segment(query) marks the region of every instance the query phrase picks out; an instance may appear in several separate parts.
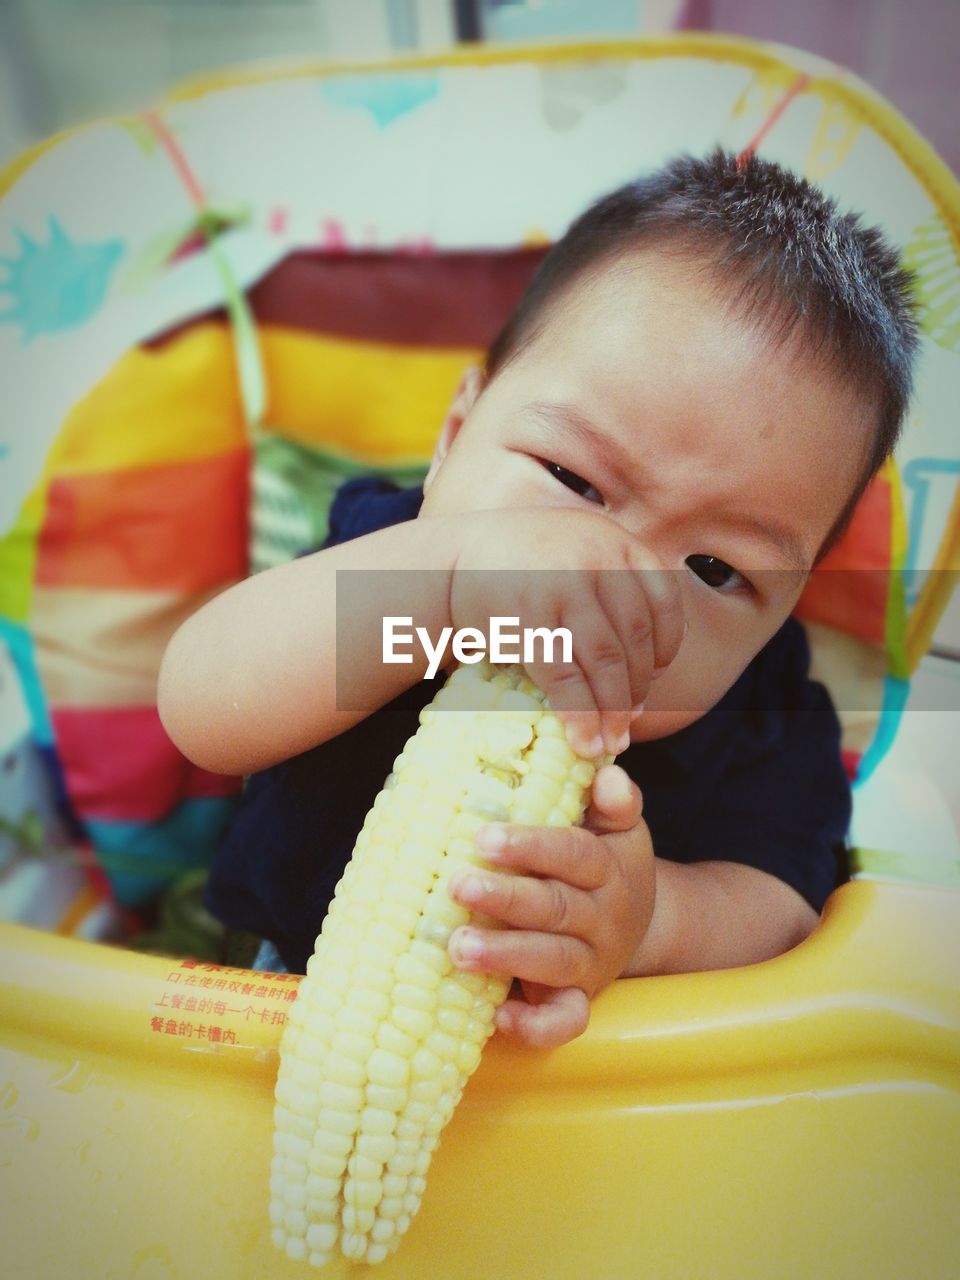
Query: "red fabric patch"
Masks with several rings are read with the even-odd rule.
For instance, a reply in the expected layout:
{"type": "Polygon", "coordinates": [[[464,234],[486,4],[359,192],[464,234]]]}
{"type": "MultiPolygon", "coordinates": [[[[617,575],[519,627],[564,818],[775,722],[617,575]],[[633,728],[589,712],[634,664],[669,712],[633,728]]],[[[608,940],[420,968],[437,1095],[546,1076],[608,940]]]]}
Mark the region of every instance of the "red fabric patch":
{"type": "MultiPolygon", "coordinates": [[[[346,244],[337,252],[293,252],[250,289],[249,297],[257,322],[342,338],[434,348],[487,348],[512,313],[549,246],[500,250],[426,252],[423,242],[404,251],[345,252],[346,244]]],[[[174,327],[144,345],[157,350],[197,321],[223,317],[220,309],[174,327]]]]}
{"type": "Polygon", "coordinates": [[[855,782],[857,778],[862,757],[862,753],[848,750],[844,750],[841,754],[842,762],[846,772],[848,779],[851,783],[855,782]]]}
{"type": "Polygon", "coordinates": [[[194,765],[180,753],[166,734],[155,707],[110,709],[52,709],[51,715],[60,758],[65,773],[72,803],[79,816],[86,819],[147,822],[160,820],[185,799],[230,796],[240,791],[240,778],[210,773],[194,765]]]}

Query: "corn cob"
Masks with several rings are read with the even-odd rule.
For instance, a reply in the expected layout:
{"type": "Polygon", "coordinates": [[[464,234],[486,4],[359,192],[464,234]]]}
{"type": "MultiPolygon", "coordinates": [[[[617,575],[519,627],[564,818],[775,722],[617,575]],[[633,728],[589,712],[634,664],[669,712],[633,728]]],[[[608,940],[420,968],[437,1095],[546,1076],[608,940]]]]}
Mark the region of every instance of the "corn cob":
{"type": "Polygon", "coordinates": [[[323,1266],[338,1243],[346,1258],[374,1263],[393,1253],[419,1207],[430,1158],[493,1029],[494,1014],[509,990],[510,976],[456,971],[446,951],[451,931],[470,920],[491,924],[452,901],[446,889],[454,872],[466,864],[483,864],[473,838],[487,820],[567,827],[581,820],[598,762],[580,759],[568,744],[562,724],[519,667],[494,668],[485,663],[459,667],[420,717],[420,729],[409,739],[367,817],[322,927],[282,1038],[276,1094],[270,1213],[274,1243],[292,1258],[323,1266]]]}

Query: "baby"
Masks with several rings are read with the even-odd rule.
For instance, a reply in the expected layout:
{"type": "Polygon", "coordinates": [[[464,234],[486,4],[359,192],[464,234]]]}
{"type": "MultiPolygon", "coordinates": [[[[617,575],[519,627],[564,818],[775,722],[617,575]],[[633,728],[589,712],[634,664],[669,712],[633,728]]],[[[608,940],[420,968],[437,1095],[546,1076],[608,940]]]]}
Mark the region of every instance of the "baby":
{"type": "Polygon", "coordinates": [[[570,831],[490,823],[477,835],[484,865],[451,881],[451,896],[507,928],[461,927],[448,946],[457,967],[516,974],[516,990],[498,1012],[498,1029],[531,1046],[558,1046],[586,1028],[590,998],[617,977],[744,965],[778,955],[806,938],[835,882],[851,807],[835,714],[822,687],[809,680],[805,634],[790,616],[811,570],[843,531],[860,495],[893,447],[908,403],[917,337],[909,279],[880,235],[778,164],[717,150],[705,159],[684,156],[596,202],[551,250],[484,364],[467,372],[445,419],[422,491],[354,480],[337,494],[325,548],[228,589],[193,616],[172,639],[161,670],[159,704],[166,730],[188,757],[210,770],[254,776],[212,871],[206,902],[227,924],[273,941],[290,970],[303,971],[328,903],[368,808],[436,685],[423,679],[427,658],[414,647],[411,665],[384,663],[379,644],[384,616],[411,616],[433,636],[507,615],[528,626],[567,626],[574,640],[571,662],[529,661],[528,672],[561,710],[571,742],[584,754],[623,753],[597,775],[584,828],[570,831]],[[352,593],[347,643],[336,644],[338,570],[430,570],[376,575],[376,592],[352,593]]]}

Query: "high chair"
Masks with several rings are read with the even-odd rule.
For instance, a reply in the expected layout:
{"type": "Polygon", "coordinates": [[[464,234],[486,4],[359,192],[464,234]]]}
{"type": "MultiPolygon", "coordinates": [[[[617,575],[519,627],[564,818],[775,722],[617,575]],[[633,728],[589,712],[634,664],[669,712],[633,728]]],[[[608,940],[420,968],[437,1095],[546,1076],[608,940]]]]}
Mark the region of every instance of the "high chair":
{"type": "MultiPolygon", "coordinates": [[[[681,151],[750,148],[788,165],[885,230],[916,274],[923,334],[916,393],[901,444],[799,606],[821,675],[841,708],[850,774],[863,783],[878,771],[960,566],[956,406],[960,397],[960,185],[931,148],[891,106],[848,72],[794,49],[692,33],[604,43],[468,50],[368,67],[297,66],[223,73],[181,88],[156,109],[82,128],[36,147],[0,177],[0,365],[8,415],[0,462],[0,705],[4,706],[0,926],[0,1161],[6,1270],[12,1277],[243,1280],[308,1273],[272,1248],[266,1195],[279,1038],[299,979],[216,964],[196,954],[150,955],[125,946],[162,890],[205,868],[242,785],[190,766],[164,735],[155,710],[156,673],[167,638],[211,593],[322,540],[331,496],[343,478],[370,470],[416,484],[463,369],[481,356],[546,248],[593,198],[681,151]]],[[[934,858],[918,836],[917,848],[857,849],[855,878],[834,892],[816,932],[786,956],[738,970],[618,981],[595,1000],[588,1032],[561,1050],[534,1052],[491,1041],[434,1158],[422,1210],[382,1276],[766,1280],[774,1276],[953,1280],[960,1270],[955,1208],[960,1200],[960,898],[955,847],[934,858]]]]}

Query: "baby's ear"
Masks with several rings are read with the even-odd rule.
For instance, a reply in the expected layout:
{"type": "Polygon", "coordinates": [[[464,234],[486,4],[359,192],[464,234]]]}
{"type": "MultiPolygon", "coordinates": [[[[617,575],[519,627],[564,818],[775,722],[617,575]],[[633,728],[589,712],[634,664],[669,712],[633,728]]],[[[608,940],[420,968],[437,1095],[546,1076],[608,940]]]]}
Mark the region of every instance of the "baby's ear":
{"type": "Polygon", "coordinates": [[[457,391],[445,417],[433,454],[429,470],[424,482],[424,493],[428,490],[434,476],[441,466],[452,443],[480,395],[485,384],[484,371],[478,366],[470,366],[464,373],[460,381],[457,391]]]}

